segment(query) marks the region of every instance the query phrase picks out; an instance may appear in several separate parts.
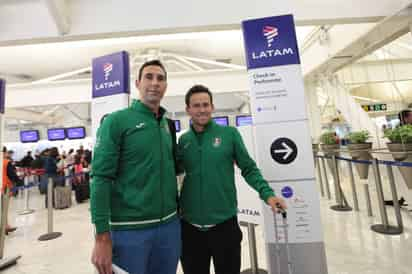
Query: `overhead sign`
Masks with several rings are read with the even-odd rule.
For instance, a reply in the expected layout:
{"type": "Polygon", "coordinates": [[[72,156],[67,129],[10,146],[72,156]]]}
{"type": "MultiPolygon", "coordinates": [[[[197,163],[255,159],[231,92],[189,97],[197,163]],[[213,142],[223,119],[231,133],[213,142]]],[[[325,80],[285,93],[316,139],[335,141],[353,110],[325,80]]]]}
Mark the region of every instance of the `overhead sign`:
{"type": "Polygon", "coordinates": [[[387,111],[387,104],[372,104],[370,105],[362,105],[362,108],[365,109],[363,110],[367,112],[382,111],[387,111]]]}
{"type": "Polygon", "coordinates": [[[0,79],[0,113],[3,114],[4,114],[5,110],[5,97],[6,81],[4,79],[0,79]]]}
{"type": "Polygon", "coordinates": [[[93,87],[92,92],[92,130],[91,135],[93,139],[102,120],[102,118],[117,110],[127,107],[129,105],[130,83],[130,73],[129,54],[124,51],[104,56],[93,59],[92,83],[93,87]]]}
{"type": "Polygon", "coordinates": [[[93,98],[111,95],[121,93],[130,93],[130,81],[129,60],[129,56],[127,52],[123,51],[121,52],[92,59],[92,74],[93,98]]]}
{"type": "MultiPolygon", "coordinates": [[[[255,130],[256,153],[259,160],[258,164],[262,171],[264,178],[269,181],[276,194],[284,198],[288,207],[288,227],[287,231],[291,245],[290,254],[293,259],[293,273],[318,274],[327,274],[325,250],[322,235],[319,198],[315,178],[310,133],[308,124],[304,94],[304,87],[296,38],[295,28],[292,15],[274,17],[251,20],[242,22],[250,87],[251,108],[255,130]]],[[[267,256],[270,260],[269,264],[269,274],[290,274],[288,267],[288,260],[280,260],[280,266],[276,259],[279,253],[286,254],[286,247],[281,234],[280,245],[277,245],[274,231],[275,219],[279,218],[277,225],[283,224],[279,216],[274,214],[268,207],[264,205],[263,210],[267,256]]],[[[282,227],[278,227],[278,231],[283,231],[282,227]]]]}

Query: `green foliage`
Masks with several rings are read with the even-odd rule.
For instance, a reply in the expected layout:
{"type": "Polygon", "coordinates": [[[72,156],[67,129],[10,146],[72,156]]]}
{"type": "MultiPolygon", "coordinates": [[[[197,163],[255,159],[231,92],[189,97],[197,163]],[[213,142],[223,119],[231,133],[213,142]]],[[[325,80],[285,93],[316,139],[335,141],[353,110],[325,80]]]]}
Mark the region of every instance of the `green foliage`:
{"type": "Polygon", "coordinates": [[[370,135],[368,131],[364,130],[362,131],[357,131],[349,133],[347,137],[349,140],[351,144],[357,144],[366,143],[366,142],[370,137],[370,135]]]}
{"type": "Polygon", "coordinates": [[[335,141],[337,141],[336,137],[335,132],[325,132],[320,136],[320,140],[322,144],[328,145],[332,145],[338,143],[335,141]]]}
{"type": "Polygon", "coordinates": [[[412,143],[412,125],[405,125],[392,129],[386,129],[384,133],[384,136],[388,138],[392,143],[412,143]]]}

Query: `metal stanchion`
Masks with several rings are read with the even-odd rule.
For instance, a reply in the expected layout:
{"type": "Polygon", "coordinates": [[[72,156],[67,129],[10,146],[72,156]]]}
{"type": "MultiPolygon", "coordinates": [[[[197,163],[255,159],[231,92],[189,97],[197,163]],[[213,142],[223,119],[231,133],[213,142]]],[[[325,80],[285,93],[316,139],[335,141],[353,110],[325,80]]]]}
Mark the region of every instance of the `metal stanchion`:
{"type": "Polygon", "coordinates": [[[30,214],[34,212],[34,210],[30,209],[29,206],[29,186],[28,188],[29,182],[29,178],[30,177],[26,176],[24,178],[24,187],[25,185],[24,191],[25,209],[23,211],[19,212],[19,215],[25,215],[30,214]]]}
{"type": "Polygon", "coordinates": [[[256,241],[255,228],[256,224],[247,223],[248,235],[249,252],[250,258],[251,268],[245,270],[240,273],[243,274],[265,274],[269,273],[265,270],[261,269],[259,269],[257,255],[256,241]]]}
{"type": "Polygon", "coordinates": [[[322,163],[324,175],[325,185],[327,197],[330,201],[331,199],[331,195],[329,183],[327,175],[326,164],[325,160],[326,159],[322,158],[322,163]]]}
{"type": "Polygon", "coordinates": [[[393,173],[392,167],[391,165],[387,165],[387,169],[390,186],[393,200],[395,213],[396,218],[398,227],[400,230],[402,234],[403,231],[403,224],[401,212],[399,203],[398,198],[396,186],[393,173]]]}
{"type": "Polygon", "coordinates": [[[352,209],[348,204],[340,185],[340,180],[337,162],[336,157],[335,155],[332,155],[333,166],[334,186],[335,184],[336,197],[337,205],[336,205],[329,207],[333,210],[338,211],[351,211],[352,209]]]}
{"type": "Polygon", "coordinates": [[[20,255],[8,258],[4,258],[4,249],[5,237],[7,221],[8,210],[9,198],[9,192],[7,188],[5,192],[5,193],[1,195],[1,200],[0,204],[1,208],[0,232],[0,270],[13,265],[17,263],[17,260],[21,258],[21,256],[20,255]]]}
{"type": "Polygon", "coordinates": [[[49,177],[48,180],[47,204],[48,208],[48,233],[42,235],[37,239],[40,241],[45,241],[54,239],[59,237],[62,236],[62,232],[53,232],[53,181],[51,177],[49,177]]]}
{"type": "Polygon", "coordinates": [[[320,161],[318,157],[315,158],[317,163],[316,167],[318,175],[319,182],[320,186],[321,196],[323,197],[325,196],[323,183],[321,171],[320,165],[320,161]]]}
{"type": "Polygon", "coordinates": [[[364,184],[364,189],[366,205],[367,208],[368,216],[372,217],[373,215],[371,203],[370,193],[369,189],[369,185],[368,184],[364,184]]]}
{"type": "Polygon", "coordinates": [[[352,162],[350,161],[348,161],[349,170],[349,174],[350,180],[353,196],[354,207],[355,211],[359,211],[359,206],[358,199],[357,195],[355,182],[354,177],[352,162]]]}
{"type": "Polygon", "coordinates": [[[402,233],[402,231],[397,227],[389,225],[389,223],[386,208],[384,202],[384,198],[382,184],[380,175],[379,164],[378,159],[373,159],[373,169],[374,173],[377,192],[377,195],[379,207],[381,218],[382,224],[380,224],[372,225],[371,228],[373,231],[384,234],[392,235],[396,235],[402,233]]]}

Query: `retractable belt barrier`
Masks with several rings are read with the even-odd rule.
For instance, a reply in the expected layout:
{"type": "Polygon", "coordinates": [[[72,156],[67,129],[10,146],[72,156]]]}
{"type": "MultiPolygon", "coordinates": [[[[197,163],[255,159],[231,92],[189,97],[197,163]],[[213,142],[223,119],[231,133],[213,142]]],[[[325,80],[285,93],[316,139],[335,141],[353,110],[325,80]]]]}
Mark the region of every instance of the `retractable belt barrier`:
{"type": "MultiPolygon", "coordinates": [[[[329,186],[326,168],[325,160],[333,160],[332,172],[336,189],[335,193],[337,200],[337,205],[330,207],[333,209],[343,211],[350,210],[340,185],[339,173],[337,167],[337,160],[345,161],[348,162],[350,179],[353,193],[353,198],[355,210],[359,211],[357,195],[354,180],[352,164],[363,164],[372,166],[373,170],[377,193],[377,197],[382,224],[376,224],[371,226],[371,230],[379,233],[391,235],[398,235],[403,233],[403,224],[393,171],[393,166],[402,167],[408,167],[412,168],[412,162],[408,162],[381,160],[375,158],[371,160],[361,160],[355,159],[332,155],[333,156],[322,155],[316,154],[315,158],[317,162],[319,181],[321,185],[321,193],[324,197],[324,190],[323,181],[324,181],[329,200],[331,199],[330,194],[328,191],[329,186]],[[380,169],[380,165],[386,166],[393,203],[397,225],[397,226],[390,225],[388,219],[387,210],[385,204],[380,169]],[[322,180],[321,166],[320,165],[321,161],[323,163],[324,175],[324,180],[322,180]]],[[[373,216],[372,211],[368,184],[364,184],[365,188],[365,192],[366,204],[369,216],[373,216]]],[[[371,151],[371,153],[380,153],[387,154],[383,152],[375,152],[371,151]]]]}

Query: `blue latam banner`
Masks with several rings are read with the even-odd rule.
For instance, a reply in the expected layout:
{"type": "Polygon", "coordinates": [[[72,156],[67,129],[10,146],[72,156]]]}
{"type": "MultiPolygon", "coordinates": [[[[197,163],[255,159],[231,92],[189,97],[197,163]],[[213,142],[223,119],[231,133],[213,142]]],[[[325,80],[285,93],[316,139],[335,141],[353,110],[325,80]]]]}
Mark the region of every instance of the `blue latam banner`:
{"type": "Polygon", "coordinates": [[[2,79],[0,79],[0,113],[3,114],[4,114],[5,110],[5,95],[6,81],[2,79]]]}
{"type": "Polygon", "coordinates": [[[129,55],[126,51],[121,51],[121,52],[99,57],[93,59],[92,64],[92,91],[92,98],[107,96],[122,93],[130,93],[130,76],[129,59],[129,55]]]}
{"type": "Polygon", "coordinates": [[[279,16],[243,21],[242,25],[246,54],[247,68],[252,69],[264,67],[269,67],[293,64],[300,64],[300,61],[296,36],[294,20],[292,15],[282,15],[284,16],[279,16]]]}

